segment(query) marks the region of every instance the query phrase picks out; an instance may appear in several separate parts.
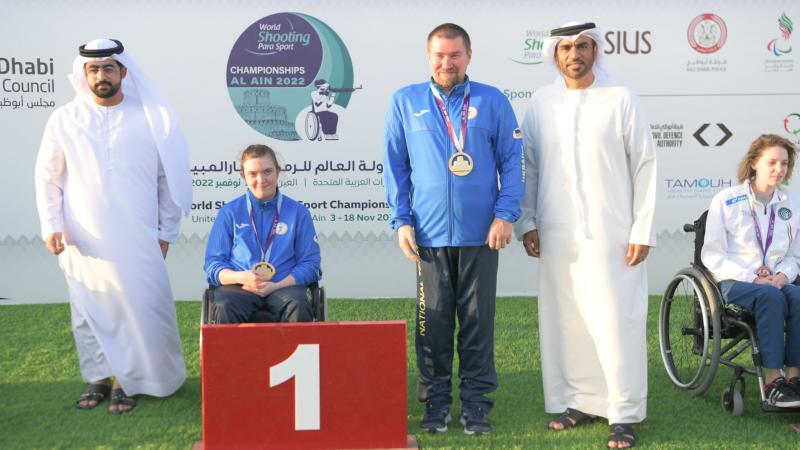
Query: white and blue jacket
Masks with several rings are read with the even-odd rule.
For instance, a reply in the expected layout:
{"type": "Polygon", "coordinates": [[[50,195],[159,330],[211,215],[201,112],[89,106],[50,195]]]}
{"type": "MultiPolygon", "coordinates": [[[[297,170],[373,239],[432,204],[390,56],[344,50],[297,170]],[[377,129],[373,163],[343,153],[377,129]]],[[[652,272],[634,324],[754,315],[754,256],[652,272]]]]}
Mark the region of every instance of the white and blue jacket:
{"type": "Polygon", "coordinates": [[[515,115],[507,98],[497,88],[467,80],[453,88],[448,96],[431,81],[401,88],[393,97],[385,121],[384,158],[384,178],[387,202],[390,208],[390,225],[394,230],[404,225],[414,226],[417,244],[424,247],[480,246],[485,244],[489,228],[495,217],[514,223],[520,215],[520,202],[524,192],[524,164],[520,133],[515,115]],[[438,89],[458,136],[460,135],[461,113],[466,83],[470,83],[470,112],[464,149],[474,160],[472,173],[459,177],[449,172],[448,161],[456,149],[430,87],[438,89]]]}
{"type": "Polygon", "coordinates": [[[762,254],[756,235],[752,212],[755,211],[764,245],[767,239],[770,212],[773,208],[776,213],[772,242],[768,249],[765,264],[774,274],[781,272],[785,274],[790,282],[797,277],[800,267],[800,244],[798,240],[800,229],[800,197],[794,192],[779,186],[768,204],[764,205],[754,197],[749,181],[745,183],[722,190],[713,199],[709,208],[701,257],[702,262],[713,274],[716,281],[731,280],[752,282],[757,278],[755,271],[762,266],[762,254]]]}
{"type": "MultiPolygon", "coordinates": [[[[252,228],[247,206],[248,195],[253,205],[254,221],[263,246],[266,240],[273,222],[278,196],[266,202],[259,202],[248,189],[247,193],[225,204],[219,211],[209,236],[204,265],[208,283],[216,286],[220,285],[219,274],[224,268],[236,271],[248,270],[261,260],[261,251],[252,228]]],[[[321,279],[320,250],[311,215],[306,207],[287,196],[283,195],[276,235],[273,240],[269,261],[277,269],[272,281],[279,282],[288,275],[292,275],[298,285],[307,285],[321,279]]]]}

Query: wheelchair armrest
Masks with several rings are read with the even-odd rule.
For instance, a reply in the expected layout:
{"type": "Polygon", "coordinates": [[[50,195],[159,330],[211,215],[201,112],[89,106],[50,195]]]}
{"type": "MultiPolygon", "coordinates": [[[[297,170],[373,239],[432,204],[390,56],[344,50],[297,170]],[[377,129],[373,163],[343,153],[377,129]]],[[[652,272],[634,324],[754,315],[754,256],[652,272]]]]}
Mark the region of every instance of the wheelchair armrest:
{"type": "Polygon", "coordinates": [[[207,289],[204,291],[201,303],[201,326],[206,324],[213,323],[211,316],[210,308],[213,301],[213,292],[216,286],[209,285],[207,289]]]}

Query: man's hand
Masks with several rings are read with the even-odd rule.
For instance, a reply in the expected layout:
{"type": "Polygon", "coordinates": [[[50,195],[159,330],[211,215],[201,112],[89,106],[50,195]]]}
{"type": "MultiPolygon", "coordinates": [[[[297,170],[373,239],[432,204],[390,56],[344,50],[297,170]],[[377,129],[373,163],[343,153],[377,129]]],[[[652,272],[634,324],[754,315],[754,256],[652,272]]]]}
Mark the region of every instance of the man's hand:
{"type": "Polygon", "coordinates": [[[539,258],[540,256],[540,250],[539,237],[538,230],[534,229],[525,233],[523,236],[522,243],[525,250],[528,256],[539,258]]]}
{"type": "Polygon", "coordinates": [[[159,244],[163,258],[166,259],[167,254],[169,249],[169,242],[159,239],[159,244]]]}
{"type": "Polygon", "coordinates": [[[640,263],[645,260],[649,253],[650,247],[645,245],[637,244],[628,244],[627,254],[626,255],[627,261],[627,265],[634,266],[640,263]]]}
{"type": "Polygon", "coordinates": [[[62,232],[55,232],[45,237],[44,241],[47,249],[47,250],[54,255],[58,255],[64,251],[64,245],[62,241],[63,236],[62,232]]]}
{"type": "Polygon", "coordinates": [[[492,250],[500,250],[512,242],[512,226],[510,222],[500,218],[494,218],[489,230],[486,242],[492,250]]]}
{"type": "Polygon", "coordinates": [[[397,229],[399,245],[405,256],[416,263],[419,259],[417,245],[415,239],[415,233],[413,228],[409,225],[403,225],[397,229]]]}

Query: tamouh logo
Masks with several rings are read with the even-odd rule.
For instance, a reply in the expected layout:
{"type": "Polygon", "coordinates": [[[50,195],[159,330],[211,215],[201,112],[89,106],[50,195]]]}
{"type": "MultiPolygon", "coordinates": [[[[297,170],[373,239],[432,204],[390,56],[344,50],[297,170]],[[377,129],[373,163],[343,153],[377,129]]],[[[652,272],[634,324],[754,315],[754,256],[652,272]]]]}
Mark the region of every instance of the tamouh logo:
{"type": "Polygon", "coordinates": [[[324,23],[308,15],[297,13],[278,13],[259,19],[244,30],[231,49],[226,70],[226,82],[231,100],[240,117],[250,126],[265,136],[284,141],[299,141],[305,134],[312,140],[330,139],[336,137],[337,113],[347,107],[353,91],[353,66],[347,49],[338,35],[324,23]],[[315,128],[309,129],[309,122],[315,128]]]}
{"type": "Polygon", "coordinates": [[[690,24],[688,30],[688,41],[691,47],[696,51],[700,53],[707,54],[716,52],[725,44],[727,37],[727,27],[725,23],[719,16],[709,13],[704,13],[694,18],[690,24]]]}
{"type": "Polygon", "coordinates": [[[666,195],[668,199],[686,199],[709,198],[713,197],[719,190],[733,186],[733,180],[729,178],[716,178],[703,177],[699,178],[664,178],[666,195]]]}

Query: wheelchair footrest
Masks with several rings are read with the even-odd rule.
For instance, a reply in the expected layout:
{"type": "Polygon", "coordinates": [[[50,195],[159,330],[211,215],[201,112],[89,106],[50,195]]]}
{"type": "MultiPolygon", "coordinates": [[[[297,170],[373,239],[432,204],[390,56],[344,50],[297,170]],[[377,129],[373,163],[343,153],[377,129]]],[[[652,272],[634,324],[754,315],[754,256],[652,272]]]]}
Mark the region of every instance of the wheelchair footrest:
{"type": "Polygon", "coordinates": [[[762,402],[762,409],[764,412],[779,413],[800,413],[800,408],[783,408],[771,405],[766,402],[762,402]]]}

